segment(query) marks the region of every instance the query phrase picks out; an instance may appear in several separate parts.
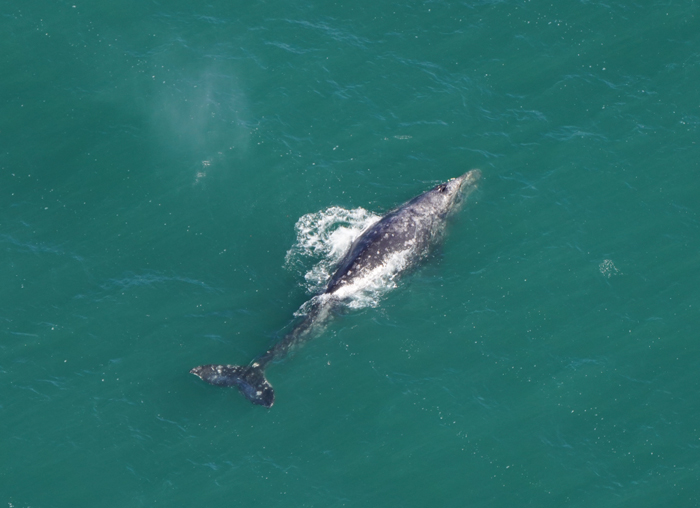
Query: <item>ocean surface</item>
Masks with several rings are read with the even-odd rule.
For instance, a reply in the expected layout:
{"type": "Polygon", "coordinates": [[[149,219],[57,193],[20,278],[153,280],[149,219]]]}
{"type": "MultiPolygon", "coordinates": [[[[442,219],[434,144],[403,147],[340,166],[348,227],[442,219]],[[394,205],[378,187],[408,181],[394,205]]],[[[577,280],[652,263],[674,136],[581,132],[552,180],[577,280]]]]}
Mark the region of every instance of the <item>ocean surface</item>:
{"type": "Polygon", "coordinates": [[[700,505],[700,18],[698,1],[431,1],[419,2],[224,1],[29,2],[0,1],[0,506],[15,508],[202,506],[325,507],[687,507],[700,505]],[[277,398],[271,410],[250,404],[234,389],[214,388],[187,372],[200,363],[246,363],[278,340],[299,308],[323,285],[317,274],[340,239],[302,228],[302,217],[328,218],[332,228],[381,215],[434,185],[474,168],[484,172],[479,188],[452,223],[443,246],[381,298],[341,313],[320,336],[267,370],[277,398]]]}

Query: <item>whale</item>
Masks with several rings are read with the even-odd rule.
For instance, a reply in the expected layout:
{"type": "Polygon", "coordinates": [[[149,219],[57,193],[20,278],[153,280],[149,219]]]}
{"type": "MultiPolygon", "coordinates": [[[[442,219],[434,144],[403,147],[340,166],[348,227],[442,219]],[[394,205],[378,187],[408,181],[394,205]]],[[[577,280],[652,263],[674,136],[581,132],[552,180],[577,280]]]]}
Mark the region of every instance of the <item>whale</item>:
{"type": "Polygon", "coordinates": [[[301,307],[299,322],[273,346],[246,365],[214,364],[199,365],[189,371],[211,385],[222,387],[236,387],[244,397],[254,404],[270,408],[275,400],[275,394],[272,386],[265,376],[265,370],[272,363],[284,358],[300,344],[320,334],[336,309],[359,293],[383,281],[393,280],[425,260],[437,245],[443,241],[447,222],[461,207],[469,195],[476,189],[481,176],[480,170],[474,169],[460,176],[439,184],[394,209],[358,235],[339,262],[325,289],[301,307]]]}

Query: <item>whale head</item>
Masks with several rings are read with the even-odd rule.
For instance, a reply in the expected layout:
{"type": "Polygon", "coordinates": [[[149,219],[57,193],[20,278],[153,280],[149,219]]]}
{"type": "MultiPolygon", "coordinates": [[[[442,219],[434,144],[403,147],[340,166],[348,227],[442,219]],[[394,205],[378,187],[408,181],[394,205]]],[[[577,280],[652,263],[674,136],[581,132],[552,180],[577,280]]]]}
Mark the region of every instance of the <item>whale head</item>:
{"type": "Polygon", "coordinates": [[[476,189],[477,184],[481,177],[481,170],[474,169],[458,177],[451,179],[446,182],[440,184],[424,194],[432,209],[440,216],[448,216],[458,211],[468,195],[476,189]]]}

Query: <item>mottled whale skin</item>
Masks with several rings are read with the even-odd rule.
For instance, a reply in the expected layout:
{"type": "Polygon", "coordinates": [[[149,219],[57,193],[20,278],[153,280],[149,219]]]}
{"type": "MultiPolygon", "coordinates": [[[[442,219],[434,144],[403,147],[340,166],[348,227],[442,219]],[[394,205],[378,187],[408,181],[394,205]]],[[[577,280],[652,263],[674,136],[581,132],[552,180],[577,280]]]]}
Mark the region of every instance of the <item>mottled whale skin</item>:
{"type": "Polygon", "coordinates": [[[356,238],[341,261],[323,293],[315,297],[303,307],[307,311],[302,320],[274,346],[246,366],[209,364],[193,368],[190,372],[213,385],[229,387],[236,386],[244,396],[254,404],[270,407],[274,404],[274,391],[264,374],[265,367],[274,360],[284,357],[292,347],[316,335],[328,319],[334,306],[351,297],[379,277],[395,276],[415,265],[428,255],[433,247],[442,240],[447,218],[459,209],[466,196],[475,190],[481,175],[480,170],[474,170],[440,184],[407,202],[390,212],[356,238]]]}

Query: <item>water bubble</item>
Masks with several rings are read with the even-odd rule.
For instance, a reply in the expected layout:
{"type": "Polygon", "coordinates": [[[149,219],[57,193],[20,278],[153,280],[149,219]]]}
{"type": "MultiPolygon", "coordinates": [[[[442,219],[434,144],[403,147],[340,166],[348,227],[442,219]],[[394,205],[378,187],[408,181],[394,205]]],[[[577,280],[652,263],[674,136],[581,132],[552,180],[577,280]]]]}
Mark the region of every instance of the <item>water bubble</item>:
{"type": "Polygon", "coordinates": [[[600,263],[599,266],[600,273],[607,278],[620,274],[618,268],[614,265],[613,261],[609,259],[606,259],[600,263]]]}

